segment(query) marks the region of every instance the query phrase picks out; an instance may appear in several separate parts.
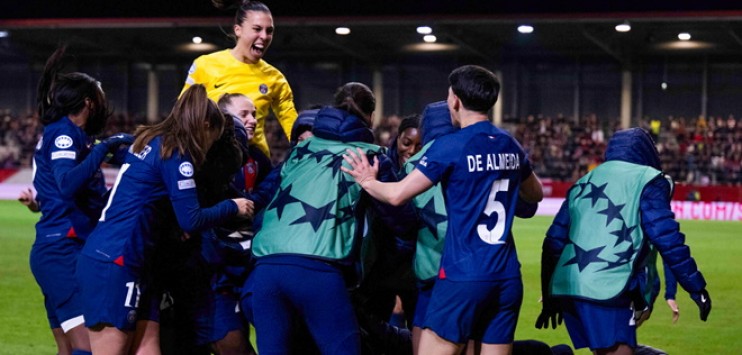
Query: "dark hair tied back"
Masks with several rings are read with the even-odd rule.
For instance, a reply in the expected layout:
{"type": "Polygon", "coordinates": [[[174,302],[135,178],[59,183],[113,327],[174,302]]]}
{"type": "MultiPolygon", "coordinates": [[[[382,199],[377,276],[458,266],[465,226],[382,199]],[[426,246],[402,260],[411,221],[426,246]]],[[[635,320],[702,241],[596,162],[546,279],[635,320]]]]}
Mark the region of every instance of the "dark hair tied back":
{"type": "Polygon", "coordinates": [[[47,60],[37,88],[37,109],[41,122],[45,125],[55,122],[65,116],[80,113],[86,106],[86,99],[90,102],[90,112],[85,127],[86,134],[95,135],[101,132],[111,114],[108,104],[99,82],[87,74],[78,72],[68,73],[61,73],[65,66],[70,62],[70,58],[66,55],[66,46],[60,46],[47,60]]]}
{"type": "Polygon", "coordinates": [[[339,108],[349,112],[361,118],[368,119],[374,111],[376,103],[373,93],[368,86],[357,82],[349,82],[339,88],[335,95],[335,99],[334,103],[336,108],[339,108]]]}

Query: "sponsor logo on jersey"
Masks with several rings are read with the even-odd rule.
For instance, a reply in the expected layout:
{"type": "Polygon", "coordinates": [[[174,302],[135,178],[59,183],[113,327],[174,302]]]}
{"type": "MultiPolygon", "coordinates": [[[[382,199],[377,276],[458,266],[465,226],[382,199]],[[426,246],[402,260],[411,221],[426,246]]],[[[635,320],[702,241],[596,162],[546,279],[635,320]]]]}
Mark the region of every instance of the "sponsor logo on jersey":
{"type": "Polygon", "coordinates": [[[263,94],[267,94],[268,92],[268,86],[265,84],[261,84],[259,87],[259,91],[263,94]]]}
{"type": "Polygon", "coordinates": [[[183,177],[192,177],[194,173],[194,169],[193,165],[189,162],[184,162],[180,164],[179,169],[179,171],[183,177]]]}
{"type": "Polygon", "coordinates": [[[134,146],[130,146],[129,151],[131,153],[141,160],[145,160],[144,159],[148,153],[152,150],[151,146],[147,145],[142,149],[142,151],[138,153],[134,153],[132,150],[132,147],[134,146]]]}
{"type": "Polygon", "coordinates": [[[214,84],[214,88],[217,89],[224,85],[224,83],[217,83],[219,84],[214,84]]]}
{"type": "Polygon", "coordinates": [[[178,189],[180,190],[191,189],[196,187],[195,180],[193,179],[188,179],[186,180],[179,180],[178,183],[178,189]]]}
{"type": "Polygon", "coordinates": [[[64,159],[68,159],[75,160],[76,158],[76,152],[74,151],[70,151],[66,150],[64,151],[60,151],[52,152],[51,155],[51,160],[64,159]]]}
{"type": "Polygon", "coordinates": [[[66,135],[61,135],[55,139],[55,145],[57,148],[64,149],[70,148],[73,144],[73,139],[70,137],[66,135]]]}

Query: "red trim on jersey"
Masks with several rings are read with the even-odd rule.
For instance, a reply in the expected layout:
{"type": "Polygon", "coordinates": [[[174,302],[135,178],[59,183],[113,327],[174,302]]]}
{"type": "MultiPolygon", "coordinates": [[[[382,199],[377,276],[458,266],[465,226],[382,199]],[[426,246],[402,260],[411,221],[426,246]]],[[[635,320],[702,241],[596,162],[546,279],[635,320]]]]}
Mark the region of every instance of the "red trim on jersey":
{"type": "Polygon", "coordinates": [[[77,235],[73,227],[71,227],[68,231],[66,235],[67,238],[77,238],[77,235]]]}
{"type": "Polygon", "coordinates": [[[246,164],[243,167],[244,182],[245,186],[245,191],[250,192],[255,187],[258,174],[258,164],[253,158],[249,157],[246,164]]]}
{"type": "Polygon", "coordinates": [[[439,270],[438,278],[441,279],[446,279],[446,275],[445,271],[443,267],[442,266],[439,270]]]}
{"type": "Polygon", "coordinates": [[[124,260],[123,256],[120,256],[113,261],[115,264],[123,267],[124,265],[124,260]]]}

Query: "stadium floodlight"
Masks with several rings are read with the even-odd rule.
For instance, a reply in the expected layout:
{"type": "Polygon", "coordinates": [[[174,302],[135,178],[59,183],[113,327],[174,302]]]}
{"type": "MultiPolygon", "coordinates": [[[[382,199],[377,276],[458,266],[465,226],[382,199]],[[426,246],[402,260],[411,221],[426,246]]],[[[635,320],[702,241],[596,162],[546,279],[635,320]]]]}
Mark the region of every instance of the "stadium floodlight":
{"type": "Polygon", "coordinates": [[[9,36],[9,32],[6,30],[0,30],[0,38],[5,38],[9,36]]]}
{"type": "Polygon", "coordinates": [[[618,32],[623,32],[621,33],[628,32],[631,30],[631,26],[628,21],[624,21],[624,22],[615,26],[615,30],[618,32]]]}
{"type": "Polygon", "coordinates": [[[662,90],[666,90],[668,87],[668,86],[667,82],[663,81],[661,84],[661,88],[662,90]]]}
{"type": "Polygon", "coordinates": [[[418,26],[416,30],[418,34],[427,35],[432,33],[432,28],[429,26],[418,26]]]}
{"type": "Polygon", "coordinates": [[[434,35],[426,35],[423,37],[423,41],[427,43],[433,43],[437,41],[437,37],[434,35]]]}
{"type": "Polygon", "coordinates": [[[351,31],[350,28],[346,27],[338,27],[335,29],[335,33],[338,35],[346,35],[350,34],[351,31]]]}
{"type": "Polygon", "coordinates": [[[196,44],[200,44],[204,41],[203,40],[202,38],[198,36],[194,36],[192,39],[192,43],[196,44]]]}
{"type": "Polygon", "coordinates": [[[529,25],[519,25],[517,29],[518,31],[519,32],[525,34],[529,34],[533,32],[534,30],[533,26],[529,25]]]}
{"type": "Polygon", "coordinates": [[[678,34],[678,39],[683,41],[687,41],[691,39],[691,37],[690,33],[686,32],[683,32],[678,34]]]}

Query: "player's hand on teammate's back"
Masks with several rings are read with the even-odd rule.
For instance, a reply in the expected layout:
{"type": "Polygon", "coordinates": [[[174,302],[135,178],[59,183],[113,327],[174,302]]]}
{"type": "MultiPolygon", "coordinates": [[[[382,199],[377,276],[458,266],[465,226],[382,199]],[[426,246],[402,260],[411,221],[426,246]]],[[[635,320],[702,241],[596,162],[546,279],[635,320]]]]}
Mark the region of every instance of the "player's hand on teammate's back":
{"type": "Polygon", "coordinates": [[[239,198],[235,199],[231,199],[238,205],[238,216],[243,217],[252,218],[254,211],[254,206],[253,201],[243,198],[239,198]]]}
{"type": "Polygon", "coordinates": [[[557,325],[561,325],[563,321],[562,313],[557,300],[552,297],[548,297],[542,300],[542,310],[538,317],[536,321],[535,327],[538,329],[547,329],[549,326],[549,322],[551,322],[551,328],[556,329],[557,325]]]}
{"type": "Polygon", "coordinates": [[[351,165],[352,170],[341,166],[341,170],[351,175],[358,184],[362,186],[365,181],[375,180],[379,169],[379,160],[375,155],[373,165],[370,164],[366,155],[361,148],[357,148],[357,152],[355,152],[351,149],[346,149],[347,154],[343,155],[344,160],[351,165]]]}
{"type": "Polygon", "coordinates": [[[710,297],[708,292],[705,288],[699,292],[693,293],[690,294],[690,297],[695,301],[699,308],[700,314],[700,318],[702,321],[706,321],[711,310],[712,305],[710,297]]]}

